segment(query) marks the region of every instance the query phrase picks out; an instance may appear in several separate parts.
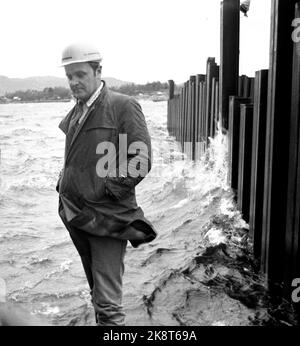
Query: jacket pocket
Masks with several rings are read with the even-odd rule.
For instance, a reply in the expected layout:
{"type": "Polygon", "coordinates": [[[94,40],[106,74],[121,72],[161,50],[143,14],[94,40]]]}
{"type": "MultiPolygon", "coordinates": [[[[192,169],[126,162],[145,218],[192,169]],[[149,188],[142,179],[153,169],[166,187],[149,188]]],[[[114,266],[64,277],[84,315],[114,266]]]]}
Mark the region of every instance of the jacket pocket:
{"type": "Polygon", "coordinates": [[[120,200],[124,199],[130,196],[131,191],[133,191],[135,185],[133,179],[128,177],[109,177],[105,179],[105,187],[108,193],[113,199],[120,200]]]}
{"type": "Polygon", "coordinates": [[[87,224],[89,228],[93,228],[96,220],[95,217],[95,216],[92,211],[88,208],[87,207],[83,207],[83,209],[70,221],[70,225],[80,229],[85,229],[87,226],[87,224]]]}
{"type": "Polygon", "coordinates": [[[85,131],[84,131],[86,136],[88,136],[88,140],[90,140],[93,142],[97,143],[105,141],[109,141],[116,137],[117,129],[114,127],[110,126],[106,126],[90,125],[91,126],[86,126],[85,131]]]}

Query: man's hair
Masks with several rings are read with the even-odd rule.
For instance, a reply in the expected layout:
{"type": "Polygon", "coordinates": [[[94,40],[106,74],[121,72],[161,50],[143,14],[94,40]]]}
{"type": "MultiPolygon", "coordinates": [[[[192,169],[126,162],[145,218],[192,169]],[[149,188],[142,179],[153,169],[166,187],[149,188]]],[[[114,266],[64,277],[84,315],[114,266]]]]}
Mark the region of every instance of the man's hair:
{"type": "Polygon", "coordinates": [[[87,63],[91,66],[91,67],[93,70],[95,74],[96,72],[99,68],[100,66],[101,68],[100,62],[96,61],[91,61],[87,63]]]}

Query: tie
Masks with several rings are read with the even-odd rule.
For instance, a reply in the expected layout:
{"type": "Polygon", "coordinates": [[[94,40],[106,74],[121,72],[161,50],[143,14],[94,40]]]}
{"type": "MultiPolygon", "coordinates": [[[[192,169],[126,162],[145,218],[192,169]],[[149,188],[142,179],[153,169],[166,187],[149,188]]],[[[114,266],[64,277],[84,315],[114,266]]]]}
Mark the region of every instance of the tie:
{"type": "Polygon", "coordinates": [[[69,129],[67,135],[67,146],[69,146],[77,129],[79,124],[78,120],[79,120],[83,113],[83,103],[79,101],[76,105],[75,108],[75,110],[69,125],[69,129]]]}

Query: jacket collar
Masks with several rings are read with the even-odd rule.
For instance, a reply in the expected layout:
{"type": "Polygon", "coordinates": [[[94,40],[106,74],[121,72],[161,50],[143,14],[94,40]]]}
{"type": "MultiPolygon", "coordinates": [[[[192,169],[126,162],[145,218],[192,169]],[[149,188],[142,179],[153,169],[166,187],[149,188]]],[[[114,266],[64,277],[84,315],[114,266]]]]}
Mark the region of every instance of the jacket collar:
{"type": "Polygon", "coordinates": [[[91,106],[99,96],[103,88],[104,84],[105,83],[101,80],[100,86],[98,88],[89,99],[85,104],[89,109],[91,106]]]}

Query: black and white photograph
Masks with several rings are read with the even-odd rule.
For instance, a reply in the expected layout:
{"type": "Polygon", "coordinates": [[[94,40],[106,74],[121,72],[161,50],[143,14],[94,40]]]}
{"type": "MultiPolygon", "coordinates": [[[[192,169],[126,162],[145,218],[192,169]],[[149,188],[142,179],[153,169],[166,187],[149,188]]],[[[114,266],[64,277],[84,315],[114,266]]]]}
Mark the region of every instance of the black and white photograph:
{"type": "Polygon", "coordinates": [[[103,327],[100,342],[180,341],[200,343],[201,327],[300,327],[300,2],[292,0],[88,0],[84,1],[72,0],[11,0],[1,2],[0,107],[0,326],[103,327]]]}

